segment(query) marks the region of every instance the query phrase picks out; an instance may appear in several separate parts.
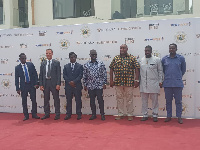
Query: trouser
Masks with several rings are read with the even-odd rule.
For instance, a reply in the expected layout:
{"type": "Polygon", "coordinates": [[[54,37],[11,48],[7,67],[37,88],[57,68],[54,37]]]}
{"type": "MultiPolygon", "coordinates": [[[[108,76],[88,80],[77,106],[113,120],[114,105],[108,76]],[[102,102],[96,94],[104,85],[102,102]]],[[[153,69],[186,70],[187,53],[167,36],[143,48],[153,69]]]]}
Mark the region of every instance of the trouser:
{"type": "Polygon", "coordinates": [[[81,89],[73,88],[68,88],[68,90],[67,88],[65,92],[66,94],[67,105],[66,108],[67,113],[65,113],[69,116],[73,115],[72,114],[72,103],[73,95],[75,96],[76,106],[76,114],[78,115],[82,115],[81,109],[82,107],[81,94],[82,96],[81,89]]]}
{"type": "Polygon", "coordinates": [[[90,106],[92,111],[92,115],[96,115],[96,111],[95,98],[97,95],[98,104],[99,102],[100,114],[103,115],[104,115],[104,106],[103,93],[103,89],[95,89],[93,90],[88,90],[89,95],[90,99],[90,106]]]}
{"type": "Polygon", "coordinates": [[[158,106],[159,108],[158,99],[158,93],[147,93],[141,92],[142,104],[142,113],[144,117],[148,117],[148,97],[149,99],[149,96],[152,101],[152,111],[153,117],[157,117],[158,115],[158,106]]]}
{"type": "Polygon", "coordinates": [[[124,102],[126,102],[127,115],[129,116],[133,116],[133,91],[134,87],[122,86],[116,86],[116,96],[117,102],[118,112],[118,116],[123,116],[124,114],[124,102]]]}
{"type": "Polygon", "coordinates": [[[24,116],[28,117],[29,116],[28,112],[27,103],[27,99],[28,93],[30,94],[30,98],[32,102],[32,115],[35,115],[37,113],[37,109],[36,96],[36,89],[33,87],[32,87],[30,83],[25,83],[25,86],[23,90],[21,91],[22,103],[24,116]]]}
{"type": "Polygon", "coordinates": [[[175,98],[176,110],[176,116],[180,118],[182,114],[182,89],[184,88],[180,87],[166,87],[164,88],[165,94],[166,103],[167,117],[172,117],[172,103],[173,97],[175,98]]]}
{"type": "Polygon", "coordinates": [[[55,111],[55,112],[58,117],[60,114],[60,105],[59,92],[60,91],[56,90],[56,88],[51,85],[51,80],[49,79],[46,80],[46,85],[44,89],[44,109],[45,115],[49,115],[50,113],[50,102],[49,104],[50,98],[50,90],[52,93],[54,101],[55,111]]]}

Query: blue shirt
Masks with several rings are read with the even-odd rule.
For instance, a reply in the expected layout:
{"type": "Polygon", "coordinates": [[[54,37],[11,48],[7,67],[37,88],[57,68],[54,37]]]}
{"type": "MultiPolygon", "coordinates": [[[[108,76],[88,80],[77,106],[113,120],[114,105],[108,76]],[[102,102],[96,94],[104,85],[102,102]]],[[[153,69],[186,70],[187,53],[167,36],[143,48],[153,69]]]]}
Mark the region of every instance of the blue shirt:
{"type": "Polygon", "coordinates": [[[171,58],[170,55],[168,55],[162,58],[162,62],[164,75],[163,87],[184,87],[182,79],[182,76],[185,74],[186,70],[186,65],[185,58],[182,56],[178,54],[176,54],[174,58],[171,58]]]}
{"type": "Polygon", "coordinates": [[[92,63],[94,62],[89,61],[85,64],[84,64],[83,68],[84,66],[83,75],[83,80],[84,86],[88,88],[90,90],[99,89],[103,89],[103,84],[104,86],[107,82],[107,74],[105,66],[103,62],[98,60],[96,60],[96,62],[92,63]]]}

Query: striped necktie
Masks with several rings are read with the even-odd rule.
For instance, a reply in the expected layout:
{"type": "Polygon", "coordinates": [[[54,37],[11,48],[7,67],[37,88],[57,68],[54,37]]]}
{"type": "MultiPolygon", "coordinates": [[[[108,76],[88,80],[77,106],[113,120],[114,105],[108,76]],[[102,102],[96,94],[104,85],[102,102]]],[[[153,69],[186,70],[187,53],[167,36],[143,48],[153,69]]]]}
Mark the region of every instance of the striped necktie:
{"type": "Polygon", "coordinates": [[[28,71],[25,64],[23,65],[24,67],[25,75],[25,79],[26,83],[29,83],[30,81],[28,73],[28,71]]]}

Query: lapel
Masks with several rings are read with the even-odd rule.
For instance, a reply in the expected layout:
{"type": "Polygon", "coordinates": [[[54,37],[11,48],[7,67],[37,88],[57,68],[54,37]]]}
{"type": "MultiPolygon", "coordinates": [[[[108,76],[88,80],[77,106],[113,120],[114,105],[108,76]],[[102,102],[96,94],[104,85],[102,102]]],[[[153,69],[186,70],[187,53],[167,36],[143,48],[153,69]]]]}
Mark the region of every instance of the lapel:
{"type": "Polygon", "coordinates": [[[44,61],[43,62],[43,70],[46,76],[46,68],[47,60],[46,60],[44,61]]]}
{"type": "Polygon", "coordinates": [[[52,60],[51,69],[52,71],[52,67],[53,68],[55,64],[55,60],[53,58],[52,60]]]}
{"type": "Polygon", "coordinates": [[[72,72],[75,72],[78,66],[78,65],[77,61],[74,66],[74,71],[72,72]]]}
{"type": "Polygon", "coordinates": [[[24,72],[22,68],[23,66],[22,67],[21,62],[18,66],[20,74],[23,74],[24,77],[24,72]]]}

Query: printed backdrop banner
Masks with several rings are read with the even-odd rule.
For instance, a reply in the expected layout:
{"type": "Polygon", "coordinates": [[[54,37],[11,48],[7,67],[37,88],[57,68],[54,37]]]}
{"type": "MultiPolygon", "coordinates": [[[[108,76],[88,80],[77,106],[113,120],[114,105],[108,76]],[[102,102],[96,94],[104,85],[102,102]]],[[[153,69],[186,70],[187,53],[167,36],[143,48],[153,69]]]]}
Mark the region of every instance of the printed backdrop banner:
{"type": "MultiPolygon", "coordinates": [[[[46,49],[50,48],[54,51],[53,58],[60,61],[62,70],[65,64],[69,63],[69,52],[74,52],[78,55],[77,62],[83,64],[90,60],[89,53],[91,49],[97,50],[98,58],[106,64],[108,79],[107,88],[104,92],[105,110],[105,115],[113,115],[117,114],[117,106],[115,88],[110,88],[109,83],[109,66],[114,56],[120,54],[120,45],[124,43],[128,45],[128,53],[134,55],[138,60],[144,56],[144,50],[145,46],[150,45],[153,47],[153,55],[161,58],[169,53],[169,44],[174,43],[178,44],[178,50],[177,52],[185,57],[187,65],[187,69],[186,73],[183,77],[184,84],[185,86],[183,90],[183,117],[192,118],[200,118],[200,100],[199,102],[200,93],[198,89],[200,89],[200,67],[198,66],[200,63],[200,18],[192,18],[188,19],[166,20],[125,22],[115,23],[83,24],[81,25],[56,26],[52,27],[38,27],[26,29],[14,29],[0,30],[0,49],[1,53],[0,74],[0,112],[22,113],[22,103],[21,98],[17,93],[15,89],[15,66],[19,64],[19,54],[23,52],[27,55],[27,61],[33,62],[39,75],[39,70],[41,61],[46,58],[45,53],[46,49]]],[[[138,87],[133,91],[134,95],[134,115],[141,115],[141,99],[138,87]]],[[[83,90],[82,95],[83,106],[82,109],[83,114],[91,114],[91,112],[88,93],[83,90]]],[[[166,116],[166,107],[163,87],[159,96],[159,116],[166,116]]],[[[66,114],[66,101],[64,87],[64,81],[62,77],[62,84],[60,92],[61,106],[61,112],[66,114]]],[[[37,93],[38,113],[44,113],[43,100],[44,94],[38,88],[37,93]]],[[[52,95],[51,97],[50,103],[51,113],[55,112],[52,95]]],[[[31,112],[31,101],[28,97],[28,104],[29,112],[31,112]]],[[[152,114],[151,105],[151,101],[149,101],[149,114],[152,114]]],[[[175,116],[175,105],[173,100],[173,116],[175,116]]],[[[75,113],[75,103],[73,99],[73,113],[75,113]]],[[[97,111],[99,114],[99,108],[97,102],[97,111]]]]}

